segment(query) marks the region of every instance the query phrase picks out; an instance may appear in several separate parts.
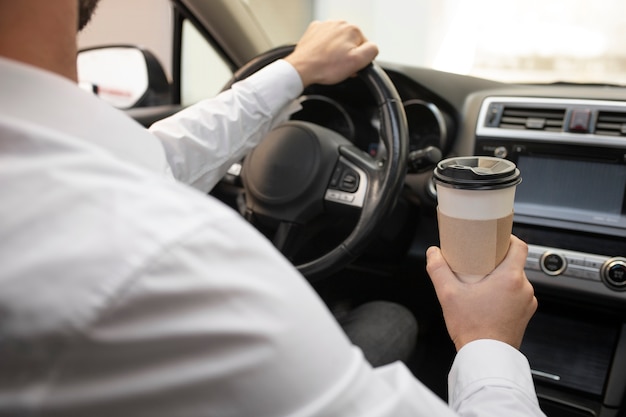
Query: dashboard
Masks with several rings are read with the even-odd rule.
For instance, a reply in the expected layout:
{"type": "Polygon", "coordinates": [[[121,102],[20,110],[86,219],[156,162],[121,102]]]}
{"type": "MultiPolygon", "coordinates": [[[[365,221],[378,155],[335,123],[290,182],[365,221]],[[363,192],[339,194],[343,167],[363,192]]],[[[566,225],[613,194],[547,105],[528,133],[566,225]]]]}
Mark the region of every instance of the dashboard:
{"type": "MultiPolygon", "coordinates": [[[[376,104],[370,96],[364,93],[366,89],[359,79],[351,79],[337,86],[329,87],[317,85],[308,88],[306,93],[300,99],[301,110],[291,116],[291,120],[304,120],[318,124],[339,133],[370,155],[375,156],[379,146],[378,129],[380,125],[379,113],[376,104]]],[[[447,149],[450,142],[449,137],[453,135],[456,129],[454,119],[437,105],[420,95],[414,96],[409,95],[403,101],[403,107],[406,114],[409,131],[409,153],[427,148],[431,146],[443,151],[447,149]]],[[[409,165],[409,172],[418,172],[422,167],[409,165]]]]}
{"type": "MultiPolygon", "coordinates": [[[[561,293],[584,295],[586,302],[613,302],[626,309],[626,94],[622,88],[511,85],[418,68],[395,68],[387,66],[386,70],[399,92],[407,118],[409,137],[409,153],[432,147],[438,149],[443,157],[463,155],[489,155],[508,159],[516,163],[522,172],[523,181],[517,189],[514,231],[531,245],[527,273],[536,283],[561,293]]],[[[334,130],[371,155],[375,155],[379,147],[378,128],[380,123],[376,105],[356,77],[336,86],[311,86],[300,99],[302,109],[291,118],[307,120],[334,130]]],[[[433,212],[436,207],[436,194],[432,182],[432,163],[419,166],[409,164],[406,184],[424,210],[433,212]]]]}
{"type": "MultiPolygon", "coordinates": [[[[508,159],[516,163],[522,172],[523,180],[517,190],[515,208],[515,229],[532,247],[527,271],[541,284],[595,297],[601,302],[609,300],[626,305],[626,92],[621,88],[510,85],[424,69],[386,67],[402,99],[409,130],[409,152],[432,147],[439,149],[442,157],[465,155],[489,155],[508,159]]],[[[351,79],[338,87],[312,86],[301,99],[302,109],[291,118],[311,121],[338,132],[366,152],[375,155],[379,146],[378,127],[380,123],[375,103],[357,79],[351,79]]],[[[436,194],[432,182],[432,164],[417,169],[409,164],[406,184],[426,210],[435,210],[436,194]]]]}
{"type": "MultiPolygon", "coordinates": [[[[532,226],[545,230],[561,230],[562,236],[577,236],[578,245],[573,246],[564,239],[547,248],[532,245],[527,268],[533,277],[573,291],[578,290],[610,299],[626,301],[626,263],[624,242],[626,234],[626,137],[622,137],[622,126],[626,126],[626,103],[599,100],[492,96],[484,99],[479,113],[476,131],[475,154],[499,156],[514,161],[523,173],[523,183],[517,188],[515,204],[516,222],[519,228],[532,226]],[[586,238],[591,235],[601,236],[607,244],[599,246],[586,238]],[[582,284],[586,279],[595,283],[595,290],[582,284]]],[[[541,243],[541,237],[530,234],[527,239],[541,243]]]]}
{"type": "MultiPolygon", "coordinates": [[[[538,85],[512,85],[418,68],[406,68],[382,64],[401,96],[408,123],[411,153],[433,146],[441,152],[440,156],[487,155],[509,159],[517,164],[523,179],[517,190],[513,232],[530,245],[525,272],[533,284],[540,304],[540,310],[529,326],[522,350],[530,360],[542,405],[552,415],[575,416],[613,416],[622,403],[626,387],[626,242],[626,89],[617,87],[538,85]]],[[[316,122],[340,133],[364,151],[374,155],[378,148],[378,118],[375,103],[364,94],[358,80],[351,80],[336,88],[315,86],[302,97],[302,110],[292,117],[316,122]]],[[[432,180],[432,163],[418,166],[408,164],[405,195],[418,215],[419,228],[409,252],[418,256],[428,245],[437,244],[436,210],[437,200],[432,180]]]]}

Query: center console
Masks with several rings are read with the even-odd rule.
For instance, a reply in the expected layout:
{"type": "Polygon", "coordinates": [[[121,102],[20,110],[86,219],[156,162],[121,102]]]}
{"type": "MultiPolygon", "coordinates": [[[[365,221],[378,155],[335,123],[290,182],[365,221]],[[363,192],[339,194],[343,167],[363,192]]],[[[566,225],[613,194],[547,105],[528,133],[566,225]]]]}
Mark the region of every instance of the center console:
{"type": "Polygon", "coordinates": [[[475,154],[502,157],[517,163],[523,178],[516,191],[514,233],[529,244],[526,273],[536,290],[541,309],[530,323],[522,350],[529,358],[544,410],[550,416],[617,416],[626,406],[623,402],[626,387],[626,103],[609,101],[493,96],[483,100],[476,130],[475,154]]]}

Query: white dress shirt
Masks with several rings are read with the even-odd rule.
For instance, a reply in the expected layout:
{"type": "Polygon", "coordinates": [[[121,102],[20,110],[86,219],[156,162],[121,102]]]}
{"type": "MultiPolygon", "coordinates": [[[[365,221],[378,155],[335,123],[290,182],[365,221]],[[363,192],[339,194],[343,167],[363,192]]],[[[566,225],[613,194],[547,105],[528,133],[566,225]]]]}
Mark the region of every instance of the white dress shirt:
{"type": "MultiPolygon", "coordinates": [[[[526,358],[507,344],[489,340],[471,342],[458,353],[449,375],[450,406],[427,389],[399,362],[374,370],[347,338],[306,280],[257,232],[228,207],[190,187],[162,178],[171,169],[177,177],[204,188],[214,180],[202,166],[228,166],[231,150],[248,146],[240,142],[213,162],[210,155],[221,147],[202,142],[215,124],[228,135],[235,128],[254,130],[254,126],[203,118],[214,111],[210,100],[190,110],[187,127],[167,129],[165,150],[148,131],[63,78],[0,58],[0,306],[0,416],[245,416],[395,416],[541,416],[526,358]],[[197,133],[206,161],[189,161],[195,153],[172,151],[186,137],[185,128],[197,133]]],[[[271,76],[274,66],[248,82],[249,86],[234,93],[233,102],[251,101],[255,107],[266,86],[284,81],[271,76]]],[[[269,125],[280,109],[301,92],[274,91],[282,99],[264,98],[268,109],[258,112],[258,123],[269,125]]]]}
{"type": "Polygon", "coordinates": [[[266,69],[241,82],[234,84],[231,89],[221,94],[218,100],[210,99],[190,107],[152,125],[150,131],[161,140],[174,175],[177,179],[207,193],[221,179],[232,164],[239,161],[260,142],[263,137],[276,125],[286,120],[291,113],[297,110],[301,107],[294,99],[300,95],[303,87],[299,76],[295,69],[285,61],[279,60],[266,69]]]}

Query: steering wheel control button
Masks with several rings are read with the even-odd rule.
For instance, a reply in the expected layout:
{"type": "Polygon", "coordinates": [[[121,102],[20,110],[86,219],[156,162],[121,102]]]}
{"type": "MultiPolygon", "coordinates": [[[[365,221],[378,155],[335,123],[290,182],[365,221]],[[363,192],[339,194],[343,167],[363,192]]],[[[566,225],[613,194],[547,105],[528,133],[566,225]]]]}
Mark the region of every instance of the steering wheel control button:
{"type": "Polygon", "coordinates": [[[334,170],[329,184],[329,188],[338,190],[350,193],[356,192],[359,186],[359,176],[358,172],[340,161],[334,170]]]}
{"type": "Polygon", "coordinates": [[[349,168],[348,168],[343,172],[339,186],[340,190],[348,192],[354,192],[358,189],[359,181],[359,177],[357,173],[349,168]]]}
{"type": "Polygon", "coordinates": [[[327,190],[325,198],[330,201],[341,202],[342,199],[341,198],[342,193],[338,191],[332,190],[328,189],[330,190],[327,190]]]}
{"type": "Polygon", "coordinates": [[[367,177],[364,171],[342,157],[334,168],[333,173],[324,197],[326,201],[362,208],[367,187],[367,177]]]}
{"type": "Polygon", "coordinates": [[[622,291],[626,291],[626,258],[617,257],[619,258],[612,258],[605,262],[602,268],[602,276],[606,284],[611,288],[622,291]]]}
{"type": "Polygon", "coordinates": [[[329,183],[330,188],[337,188],[341,179],[344,167],[341,163],[336,166],[336,167],[331,178],[330,185],[329,183]]]}
{"type": "Polygon", "coordinates": [[[542,256],[540,262],[540,266],[544,273],[551,276],[555,276],[559,275],[564,272],[567,267],[567,262],[565,258],[561,255],[556,253],[550,252],[545,252],[542,256]]]}
{"type": "Polygon", "coordinates": [[[326,200],[338,203],[351,205],[355,202],[356,198],[355,194],[348,193],[341,191],[329,189],[326,191],[325,198],[326,200]]]}

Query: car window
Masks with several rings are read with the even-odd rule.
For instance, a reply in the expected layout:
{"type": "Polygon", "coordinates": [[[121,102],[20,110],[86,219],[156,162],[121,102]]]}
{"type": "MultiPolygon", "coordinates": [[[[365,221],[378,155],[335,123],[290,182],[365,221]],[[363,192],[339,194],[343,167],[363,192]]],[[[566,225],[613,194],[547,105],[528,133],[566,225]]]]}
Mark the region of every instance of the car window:
{"type": "Polygon", "coordinates": [[[357,1],[315,0],[315,19],[346,18],[362,27],[367,36],[378,44],[380,49],[379,59],[405,65],[422,66],[450,72],[510,82],[541,83],[563,81],[581,83],[597,83],[626,84],[626,45],[623,41],[626,31],[623,21],[626,10],[626,2],[618,0],[416,0],[361,0],[357,1]]]}
{"type": "Polygon", "coordinates": [[[167,76],[171,79],[172,71],[172,38],[173,22],[172,11],[169,0],[102,0],[98,6],[92,20],[84,30],[79,33],[78,40],[78,45],[80,49],[105,45],[137,45],[148,50],[155,55],[163,67],[167,76]],[[137,22],[141,22],[140,27],[137,22]]]}
{"type": "Polygon", "coordinates": [[[216,95],[232,76],[232,71],[223,59],[198,31],[190,21],[184,20],[182,28],[181,51],[181,104],[190,105],[202,99],[216,95]]]}
{"type": "MultiPolygon", "coordinates": [[[[173,67],[173,35],[174,25],[172,6],[169,0],[134,0],[130,3],[126,0],[102,0],[99,5],[91,22],[79,35],[79,48],[84,49],[106,45],[135,45],[140,46],[154,54],[163,68],[168,80],[172,83],[173,67]]],[[[185,20],[182,25],[181,44],[180,93],[181,104],[188,105],[205,98],[211,97],[218,93],[232,75],[230,68],[209,42],[202,36],[191,22],[185,20]]],[[[127,108],[127,102],[122,102],[114,95],[111,101],[107,95],[100,96],[118,108],[127,108]]],[[[104,79],[111,83],[110,78],[116,76],[113,66],[102,67],[104,79]]],[[[127,90],[141,89],[141,86],[128,86],[129,79],[112,80],[113,85],[124,85],[127,90]]],[[[86,80],[80,79],[81,85],[94,84],[94,80],[86,80]]]]}
{"type": "MultiPolygon", "coordinates": [[[[275,46],[296,42],[310,20],[344,19],[359,25],[368,37],[379,45],[381,61],[428,68],[508,82],[537,83],[557,82],[626,84],[626,45],[621,41],[626,33],[622,18],[626,12],[626,2],[615,0],[479,0],[472,1],[454,0],[297,0],[232,0],[248,10],[275,46]],[[285,19],[274,10],[282,10],[291,18],[285,19]]],[[[110,43],[138,44],[153,52],[162,63],[168,76],[172,75],[172,7],[168,0],[102,0],[94,20],[79,37],[81,47],[110,43]]],[[[227,77],[227,67],[190,24],[184,24],[181,92],[183,103],[188,104],[215,93],[227,77]]]]}

